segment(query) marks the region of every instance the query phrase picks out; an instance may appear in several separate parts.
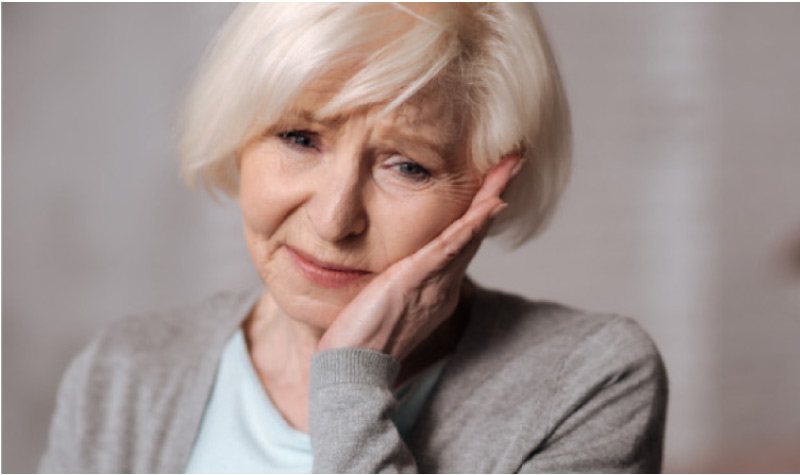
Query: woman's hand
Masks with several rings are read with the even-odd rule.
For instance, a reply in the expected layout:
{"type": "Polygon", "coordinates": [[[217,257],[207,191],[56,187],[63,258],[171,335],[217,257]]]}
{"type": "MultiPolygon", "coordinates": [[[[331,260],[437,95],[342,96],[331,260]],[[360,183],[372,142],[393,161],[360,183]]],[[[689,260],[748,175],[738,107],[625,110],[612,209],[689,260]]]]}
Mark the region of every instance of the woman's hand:
{"type": "Polygon", "coordinates": [[[506,157],[488,173],[482,185],[464,215],[449,226],[437,237],[417,252],[395,263],[369,283],[342,311],[320,340],[316,351],[349,347],[369,349],[388,354],[400,362],[421,342],[453,313],[457,304],[462,280],[466,270],[487,232],[492,220],[506,205],[499,196],[522,165],[522,160],[516,157],[506,157]]]}

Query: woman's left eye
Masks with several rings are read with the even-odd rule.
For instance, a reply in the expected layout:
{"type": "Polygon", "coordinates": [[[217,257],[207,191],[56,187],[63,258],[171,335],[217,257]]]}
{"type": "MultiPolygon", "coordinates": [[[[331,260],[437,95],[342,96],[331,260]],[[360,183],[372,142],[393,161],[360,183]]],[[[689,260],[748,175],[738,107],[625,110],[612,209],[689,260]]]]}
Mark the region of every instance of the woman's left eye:
{"type": "Polygon", "coordinates": [[[396,163],[395,167],[400,173],[409,178],[416,181],[424,181],[431,177],[431,173],[427,169],[420,165],[414,162],[405,161],[397,164],[396,163]]]}
{"type": "Polygon", "coordinates": [[[281,140],[292,146],[297,147],[311,149],[318,148],[318,142],[319,138],[317,133],[301,130],[293,130],[279,133],[278,136],[281,140]]]}

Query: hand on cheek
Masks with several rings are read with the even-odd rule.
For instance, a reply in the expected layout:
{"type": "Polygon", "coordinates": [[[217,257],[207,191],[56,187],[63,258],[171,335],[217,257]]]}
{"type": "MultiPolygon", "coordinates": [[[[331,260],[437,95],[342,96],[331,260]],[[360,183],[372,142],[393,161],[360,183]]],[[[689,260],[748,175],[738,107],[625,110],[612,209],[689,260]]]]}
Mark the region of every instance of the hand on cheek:
{"type": "Polygon", "coordinates": [[[518,157],[506,157],[489,172],[464,215],[449,226],[437,237],[415,253],[395,263],[374,279],[344,308],[319,342],[317,351],[348,347],[368,349],[385,353],[400,361],[445,320],[451,315],[457,305],[461,281],[468,266],[486,234],[493,218],[506,206],[499,196],[519,168],[521,161],[518,157]]]}

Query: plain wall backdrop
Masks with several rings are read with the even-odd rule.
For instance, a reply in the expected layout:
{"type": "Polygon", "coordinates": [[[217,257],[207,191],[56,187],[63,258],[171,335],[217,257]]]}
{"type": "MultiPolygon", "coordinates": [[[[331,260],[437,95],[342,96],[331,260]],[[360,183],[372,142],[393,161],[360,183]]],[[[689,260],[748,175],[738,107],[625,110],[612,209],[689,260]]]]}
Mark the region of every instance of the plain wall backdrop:
{"type": "MultiPolygon", "coordinates": [[[[575,164],[573,177],[554,223],[541,238],[509,254],[500,243],[486,242],[470,270],[477,282],[528,296],[632,316],[648,329],[663,352],[671,380],[665,470],[800,471],[795,451],[800,435],[800,241],[800,60],[800,8],[796,5],[647,4],[547,4],[540,7],[562,67],[574,117],[575,164]]],[[[240,288],[258,281],[245,249],[236,201],[217,204],[204,194],[187,191],[179,181],[172,125],[183,90],[204,49],[233,6],[218,4],[3,4],[2,9],[2,277],[3,472],[32,472],[44,446],[58,382],[69,361],[105,323],[117,318],[196,302],[219,290],[240,288]]]]}

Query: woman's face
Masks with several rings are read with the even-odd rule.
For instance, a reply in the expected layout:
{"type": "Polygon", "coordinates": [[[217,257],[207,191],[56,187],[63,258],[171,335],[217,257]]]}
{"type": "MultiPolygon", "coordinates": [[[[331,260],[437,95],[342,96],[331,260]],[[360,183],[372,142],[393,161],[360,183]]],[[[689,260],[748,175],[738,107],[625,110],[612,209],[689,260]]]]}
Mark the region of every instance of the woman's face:
{"type": "Polygon", "coordinates": [[[249,144],[240,155],[240,197],[246,242],[255,265],[276,304],[291,317],[321,330],[326,329],[346,304],[372,279],[392,264],[421,248],[465,212],[479,186],[479,179],[468,162],[455,111],[432,95],[403,105],[389,115],[375,119],[380,110],[370,110],[331,120],[320,120],[313,114],[326,99],[324,93],[306,92],[293,114],[249,144]]]}

